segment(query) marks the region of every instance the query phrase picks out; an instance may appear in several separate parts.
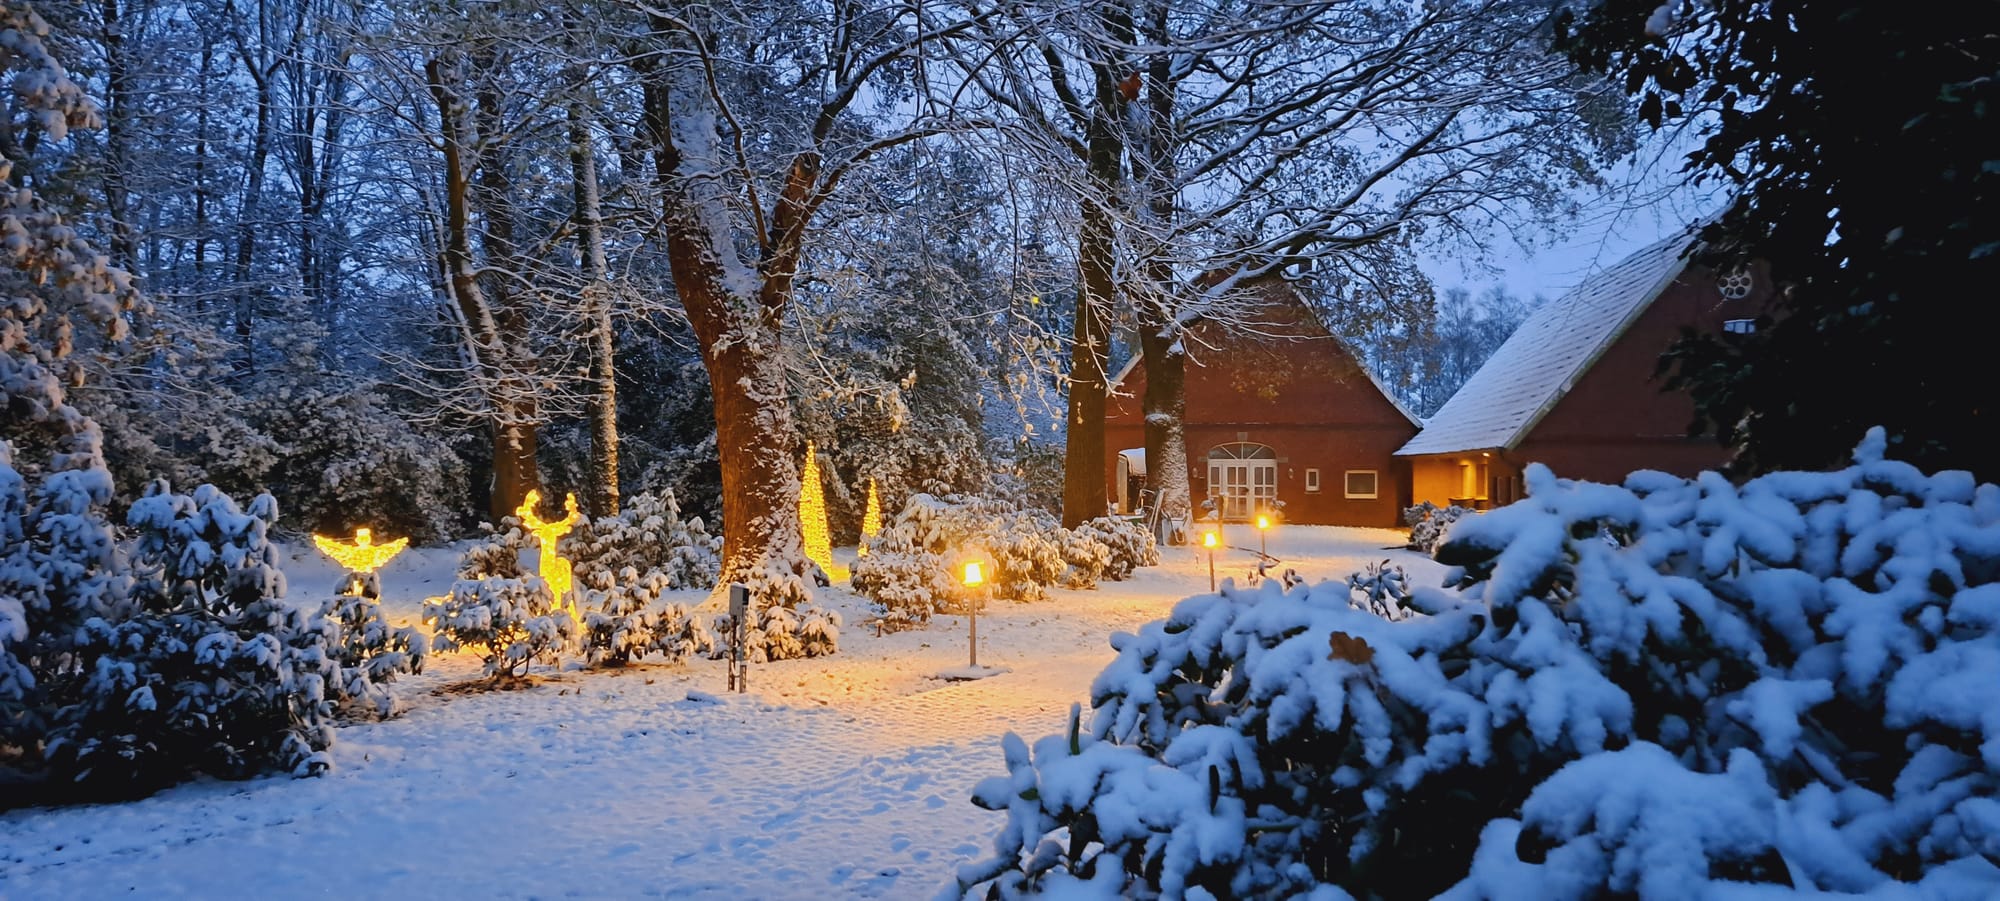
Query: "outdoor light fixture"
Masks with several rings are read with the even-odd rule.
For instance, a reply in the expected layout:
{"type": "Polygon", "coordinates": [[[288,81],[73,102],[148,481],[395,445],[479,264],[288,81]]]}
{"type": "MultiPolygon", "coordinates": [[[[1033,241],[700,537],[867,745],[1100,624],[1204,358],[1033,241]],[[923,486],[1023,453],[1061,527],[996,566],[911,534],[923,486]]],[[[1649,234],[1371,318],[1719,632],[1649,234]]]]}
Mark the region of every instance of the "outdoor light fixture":
{"type": "Polygon", "coordinates": [[[966,602],[969,620],[969,666],[976,669],[979,665],[977,659],[977,615],[980,604],[980,590],[984,583],[982,564],[977,561],[967,561],[964,566],[963,583],[967,590],[966,602]]]}
{"type": "MultiPolygon", "coordinates": [[[[362,527],[355,530],[353,543],[349,544],[338,539],[314,534],[313,539],[318,548],[351,573],[366,575],[374,572],[407,547],[409,539],[405,537],[379,545],[373,544],[371,528],[362,527]]],[[[350,579],[346,587],[358,590],[359,579],[350,579]]]]}
{"type": "Polygon", "coordinates": [[[1218,535],[1215,530],[1204,531],[1203,538],[1203,544],[1207,548],[1210,580],[1210,587],[1212,592],[1216,590],[1216,585],[1214,563],[1214,551],[1218,543],[1218,535]]]}
{"type": "Polygon", "coordinates": [[[1256,526],[1259,532],[1260,542],[1260,555],[1268,557],[1266,542],[1266,535],[1271,525],[1271,521],[1269,516],[1265,514],[1259,514],[1256,520],[1256,526]]]}
{"type": "Polygon", "coordinates": [[[540,499],[539,490],[530,490],[515,512],[525,528],[536,537],[539,544],[538,575],[548,586],[559,606],[567,606],[573,618],[579,615],[572,603],[566,600],[573,586],[572,566],[569,562],[557,554],[557,542],[572,529],[581,516],[573,493],[565,497],[565,517],[556,521],[543,521],[535,511],[540,499]]]}

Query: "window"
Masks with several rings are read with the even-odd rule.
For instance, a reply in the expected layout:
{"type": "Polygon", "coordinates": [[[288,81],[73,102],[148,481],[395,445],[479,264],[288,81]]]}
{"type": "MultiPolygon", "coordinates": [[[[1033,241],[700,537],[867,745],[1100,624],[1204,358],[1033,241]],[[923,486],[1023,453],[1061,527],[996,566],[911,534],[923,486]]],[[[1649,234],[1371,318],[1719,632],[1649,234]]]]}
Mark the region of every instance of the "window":
{"type": "Polygon", "coordinates": [[[1756,332],[1756,324],[1754,319],[1731,319],[1723,322],[1723,329],[1726,333],[1737,334],[1750,334],[1756,332]]]}
{"type": "Polygon", "coordinates": [[[1321,490],[1320,471],[1316,468],[1309,468],[1305,470],[1305,491],[1312,493],[1316,493],[1321,490]]]}
{"type": "Polygon", "coordinates": [[[1345,497],[1352,499],[1372,499],[1377,497],[1378,483],[1377,472],[1372,470],[1350,470],[1345,473],[1345,497]]]}
{"type": "Polygon", "coordinates": [[[1749,296],[1754,286],[1754,280],[1748,269],[1737,269],[1716,279],[1719,292],[1725,300],[1741,300],[1749,296]]]}

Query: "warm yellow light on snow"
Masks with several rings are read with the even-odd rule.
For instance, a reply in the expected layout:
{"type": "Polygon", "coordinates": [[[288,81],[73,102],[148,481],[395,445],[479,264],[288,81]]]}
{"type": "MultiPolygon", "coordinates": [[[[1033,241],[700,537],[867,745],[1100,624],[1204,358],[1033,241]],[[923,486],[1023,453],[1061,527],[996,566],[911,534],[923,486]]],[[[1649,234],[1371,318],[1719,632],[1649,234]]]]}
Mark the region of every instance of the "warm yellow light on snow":
{"type": "Polygon", "coordinates": [[[983,583],[983,576],[981,563],[972,560],[964,565],[963,581],[966,587],[971,588],[977,587],[983,583]]]}
{"type": "Polygon", "coordinates": [[[540,499],[539,490],[530,490],[515,512],[525,528],[536,537],[539,544],[538,575],[549,587],[559,604],[569,608],[572,616],[578,615],[574,605],[567,597],[573,585],[572,567],[568,561],[557,554],[557,541],[572,530],[580,515],[574,494],[567,495],[565,503],[565,518],[554,522],[542,520],[535,511],[540,499]]]}
{"type": "Polygon", "coordinates": [[[372,542],[372,531],[368,528],[356,528],[353,544],[349,544],[338,539],[314,534],[313,539],[319,549],[349,571],[364,574],[374,572],[407,547],[408,537],[377,545],[372,542]]]}
{"type": "Polygon", "coordinates": [[[838,581],[849,577],[846,569],[835,564],[832,558],[830,536],[823,486],[814,443],[809,441],[800,481],[799,514],[805,554],[825,572],[830,580],[838,581]]]}
{"type": "Polygon", "coordinates": [[[875,482],[872,478],[868,484],[868,492],[864,517],[862,522],[860,539],[857,545],[857,556],[866,557],[870,541],[879,534],[881,527],[880,505],[875,482]]]}

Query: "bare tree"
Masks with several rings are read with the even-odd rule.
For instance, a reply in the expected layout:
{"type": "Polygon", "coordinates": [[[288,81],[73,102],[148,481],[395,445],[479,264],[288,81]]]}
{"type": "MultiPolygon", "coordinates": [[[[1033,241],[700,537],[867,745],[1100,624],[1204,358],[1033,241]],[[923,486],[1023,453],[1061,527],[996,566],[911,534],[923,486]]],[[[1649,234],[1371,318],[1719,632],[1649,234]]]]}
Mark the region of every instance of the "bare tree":
{"type": "MultiPolygon", "coordinates": [[[[1178,516],[1190,502],[1182,421],[1190,326],[1204,320],[1255,331],[1264,315],[1249,285],[1272,275],[1316,277],[1346,299],[1370,296],[1366,288],[1407,279],[1413,237],[1477,240],[1491,230],[1562,210],[1566,190],[1592,183],[1592,152],[1610,150],[1629,138],[1616,104],[1549,56],[1546,0],[1472,0],[1415,6],[1364,0],[1227,3],[1114,0],[1082,9],[1029,3],[1009,8],[1008,29],[992,28],[955,54],[975,83],[1010,113],[1023,148],[1041,151],[1084,209],[1079,246],[1088,273],[1104,250],[1091,211],[1111,214],[1119,310],[1135,330],[1146,373],[1145,416],[1149,470],[1165,510],[1178,516]],[[1092,122],[1109,122],[1117,131],[1098,140],[1123,152],[1110,177],[1093,156],[1092,122]],[[1078,68],[1091,72],[1099,88],[1087,104],[1067,87],[1078,68]]],[[[1071,417],[1072,480],[1102,483],[1101,414],[1093,420],[1071,417]],[[1074,459],[1094,445],[1096,463],[1074,459]]]]}
{"type": "Polygon", "coordinates": [[[714,400],[726,527],[723,580],[796,579],[808,573],[797,514],[799,483],[798,444],[786,390],[785,326],[815,216],[868,159],[879,152],[962,128],[964,122],[933,109],[910,85],[923,83],[922,50],[962,24],[938,28],[919,17],[915,6],[874,7],[841,1],[825,8],[751,4],[728,13],[699,7],[680,14],[649,6],[647,50],[632,60],[644,79],[646,120],[661,203],[661,227],[677,293],[698,340],[714,400]]]}

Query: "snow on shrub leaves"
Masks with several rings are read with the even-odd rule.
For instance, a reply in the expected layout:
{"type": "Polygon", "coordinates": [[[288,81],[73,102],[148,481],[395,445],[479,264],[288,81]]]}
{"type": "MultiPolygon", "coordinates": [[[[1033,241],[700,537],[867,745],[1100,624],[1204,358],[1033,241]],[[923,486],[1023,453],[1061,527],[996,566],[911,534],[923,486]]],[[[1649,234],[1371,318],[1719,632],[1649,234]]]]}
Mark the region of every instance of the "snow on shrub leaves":
{"type": "Polygon", "coordinates": [[[871,541],[869,554],[856,562],[851,582],[852,589],[877,604],[881,624],[890,629],[920,626],[955,602],[960,593],[955,569],[962,556],[980,556],[993,566],[988,578],[994,597],[1022,601],[1046,600],[1046,587],[1059,583],[1069,588],[1093,588],[1100,579],[1125,580],[1136,566],[1157,565],[1158,555],[1151,534],[1141,525],[1107,517],[1087,521],[1066,531],[1052,514],[1005,500],[975,495],[934,496],[913,494],[893,522],[871,541]]]}
{"type": "Polygon", "coordinates": [[[1089,722],[1029,746],[1009,736],[1006,774],[980,784],[974,802],[1010,814],[991,859],[964,867],[946,897],[977,889],[996,897],[1444,897],[1452,899],[1760,897],[1821,892],[1984,899],[2000,891],[2000,487],[1886,460],[1876,431],[1841,472],[1777,472],[1737,486],[1711,474],[1691,481],[1643,471],[1616,486],[1567,481],[1530,466],[1527,500],[1458,522],[1436,556],[1457,568],[1447,589],[1415,588],[1408,603],[1426,615],[1393,622],[1353,608],[1334,582],[1287,592],[1272,584],[1185,599],[1166,620],[1113,639],[1120,655],[1094,682],[1089,722]]]}

